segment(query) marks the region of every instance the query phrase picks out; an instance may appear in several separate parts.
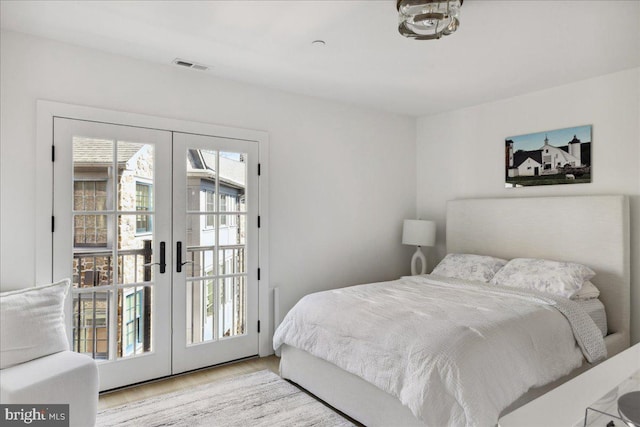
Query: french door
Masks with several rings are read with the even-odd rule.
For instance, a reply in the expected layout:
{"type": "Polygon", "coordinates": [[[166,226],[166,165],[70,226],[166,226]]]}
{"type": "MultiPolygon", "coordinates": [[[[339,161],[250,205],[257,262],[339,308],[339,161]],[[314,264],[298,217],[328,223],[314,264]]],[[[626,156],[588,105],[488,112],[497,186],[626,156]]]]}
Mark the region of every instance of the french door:
{"type": "Polygon", "coordinates": [[[257,143],[252,142],[181,133],[174,133],[174,160],[173,234],[176,247],[173,287],[174,325],[173,346],[173,372],[177,373],[236,359],[258,353],[258,292],[257,279],[258,241],[257,143]]]}
{"type": "Polygon", "coordinates": [[[54,118],[54,195],[53,272],[55,278],[68,277],[72,278],[72,350],[93,356],[99,363],[101,391],[257,354],[257,277],[248,271],[257,272],[257,143],[128,126],[70,119],[54,118]]]}

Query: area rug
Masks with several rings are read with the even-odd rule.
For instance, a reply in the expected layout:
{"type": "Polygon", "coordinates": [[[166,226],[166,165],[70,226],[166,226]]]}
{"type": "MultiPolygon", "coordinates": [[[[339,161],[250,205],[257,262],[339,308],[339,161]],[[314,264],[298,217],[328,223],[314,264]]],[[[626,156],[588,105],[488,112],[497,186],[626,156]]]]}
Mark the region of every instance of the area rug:
{"type": "Polygon", "coordinates": [[[353,424],[335,412],[270,371],[264,370],[258,372],[215,382],[189,389],[162,395],[108,409],[98,412],[97,427],[133,426],[138,427],[167,426],[238,426],[247,427],[262,426],[266,427],[283,426],[317,426],[322,427],[345,426],[353,426],[353,424]]]}

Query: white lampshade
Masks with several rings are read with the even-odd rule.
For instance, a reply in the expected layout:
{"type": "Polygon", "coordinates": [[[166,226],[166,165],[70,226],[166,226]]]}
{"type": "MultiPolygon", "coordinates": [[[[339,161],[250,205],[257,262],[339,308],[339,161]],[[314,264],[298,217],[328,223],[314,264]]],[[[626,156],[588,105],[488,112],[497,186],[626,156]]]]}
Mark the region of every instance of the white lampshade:
{"type": "Polygon", "coordinates": [[[404,220],[402,242],[404,244],[418,246],[434,246],[436,237],[436,225],[434,221],[420,220],[404,220]]]}

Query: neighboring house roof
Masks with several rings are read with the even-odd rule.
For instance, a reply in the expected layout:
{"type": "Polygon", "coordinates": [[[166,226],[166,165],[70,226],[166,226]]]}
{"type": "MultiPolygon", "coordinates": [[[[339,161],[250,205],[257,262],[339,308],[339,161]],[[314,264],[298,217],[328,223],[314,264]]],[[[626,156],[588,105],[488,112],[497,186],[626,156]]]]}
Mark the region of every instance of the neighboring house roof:
{"type": "MultiPolygon", "coordinates": [[[[81,137],[73,137],[73,164],[80,165],[111,164],[113,159],[114,141],[81,137]]],[[[118,163],[125,163],[133,157],[145,144],[118,141],[117,151],[118,163]]]]}
{"type": "MultiPolygon", "coordinates": [[[[219,157],[220,177],[220,181],[239,188],[244,188],[246,180],[246,162],[236,160],[220,155],[219,157]]],[[[214,152],[203,150],[199,150],[191,149],[188,164],[188,174],[195,175],[199,173],[203,173],[210,178],[215,179],[216,167],[216,156],[214,152]]]]}
{"type": "Polygon", "coordinates": [[[534,150],[530,151],[518,151],[514,153],[514,167],[518,167],[529,158],[530,158],[540,164],[542,164],[542,150],[534,150]]]}

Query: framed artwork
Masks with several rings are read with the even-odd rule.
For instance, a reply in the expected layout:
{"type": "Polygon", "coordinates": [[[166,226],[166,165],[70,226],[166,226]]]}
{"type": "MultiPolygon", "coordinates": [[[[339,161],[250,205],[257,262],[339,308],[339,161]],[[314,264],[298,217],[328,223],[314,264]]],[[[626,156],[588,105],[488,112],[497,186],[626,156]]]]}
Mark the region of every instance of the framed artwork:
{"type": "Polygon", "coordinates": [[[592,145],[592,125],[580,126],[509,137],[505,139],[505,187],[510,188],[530,186],[565,184],[590,183],[592,175],[591,149],[592,145]]]}

